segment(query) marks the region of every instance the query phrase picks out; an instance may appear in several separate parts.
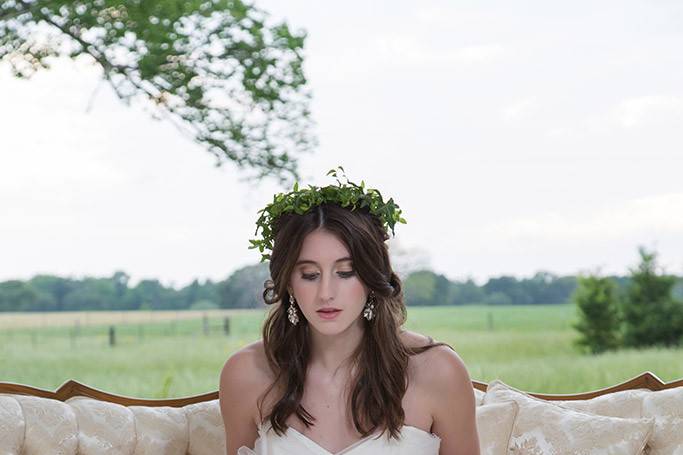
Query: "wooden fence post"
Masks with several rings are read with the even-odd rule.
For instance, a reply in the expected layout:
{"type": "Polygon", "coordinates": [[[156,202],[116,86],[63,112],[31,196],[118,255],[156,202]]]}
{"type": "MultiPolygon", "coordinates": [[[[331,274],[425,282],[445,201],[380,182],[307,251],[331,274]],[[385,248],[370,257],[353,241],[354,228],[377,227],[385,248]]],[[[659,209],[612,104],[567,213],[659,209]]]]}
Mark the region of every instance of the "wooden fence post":
{"type": "Polygon", "coordinates": [[[203,316],[203,331],[204,335],[209,335],[209,322],[208,317],[205,313],[203,316]]]}

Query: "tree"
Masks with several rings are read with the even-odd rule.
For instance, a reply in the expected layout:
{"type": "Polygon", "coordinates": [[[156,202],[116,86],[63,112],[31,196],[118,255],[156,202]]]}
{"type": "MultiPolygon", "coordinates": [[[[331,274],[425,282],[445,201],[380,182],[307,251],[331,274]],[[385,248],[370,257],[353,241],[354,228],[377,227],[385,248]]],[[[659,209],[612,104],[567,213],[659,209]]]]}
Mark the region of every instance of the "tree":
{"type": "Polygon", "coordinates": [[[626,346],[637,347],[657,345],[672,346],[681,344],[683,334],[683,303],[673,299],[671,292],[677,278],[664,274],[659,274],[655,252],[648,252],[644,247],[639,247],[640,261],[639,265],[635,268],[630,269],[631,279],[627,289],[627,296],[623,303],[624,329],[624,342],[626,346]]]}
{"type": "Polygon", "coordinates": [[[17,280],[11,280],[0,283],[0,312],[10,312],[25,311],[30,308],[38,298],[38,292],[30,286],[30,284],[17,280]]]}
{"type": "MultiPolygon", "coordinates": [[[[531,298],[526,292],[521,283],[514,276],[502,276],[495,278],[491,278],[484,284],[483,289],[488,295],[501,293],[509,297],[510,304],[523,305],[534,303],[531,298]]],[[[494,301],[501,303],[502,301],[499,297],[494,297],[494,301]]]]}
{"type": "Polygon", "coordinates": [[[493,306],[500,305],[513,305],[512,297],[511,299],[507,293],[496,291],[485,295],[484,300],[484,304],[493,306]]]}
{"type": "Polygon", "coordinates": [[[118,270],[112,275],[111,280],[113,283],[116,297],[119,302],[123,301],[125,295],[128,290],[128,283],[130,279],[129,275],[123,271],[118,270]]]}
{"type": "Polygon", "coordinates": [[[28,78],[41,69],[50,68],[49,59],[53,57],[87,57],[101,68],[103,77],[126,104],[136,97],[150,101],[155,118],[166,118],[182,132],[214,155],[218,166],[228,159],[241,168],[255,169],[258,181],[268,175],[276,176],[282,184],[288,181],[287,175],[298,179],[297,160],[292,154],[311,151],[315,141],[310,132],[309,94],[302,67],[305,32],[292,33],[286,23],[268,24],[266,12],[239,0],[0,0],[0,59],[8,61],[15,76],[28,78]]]}
{"type": "Polygon", "coordinates": [[[450,304],[453,297],[450,281],[443,275],[437,274],[430,270],[421,270],[410,273],[404,281],[404,292],[406,305],[414,306],[435,305],[446,305],[450,304]]]}
{"type": "Polygon", "coordinates": [[[615,284],[608,278],[595,275],[578,276],[578,285],[571,297],[576,306],[579,320],[572,325],[581,335],[575,342],[576,345],[595,354],[618,348],[620,343],[618,336],[620,323],[618,309],[618,302],[615,284]]]}
{"type": "Polygon", "coordinates": [[[482,304],[486,299],[486,293],[481,287],[477,285],[471,277],[467,277],[466,281],[454,283],[453,301],[452,303],[460,305],[461,304],[482,304]]]}
{"type": "MultiPolygon", "coordinates": [[[[54,302],[53,307],[43,308],[43,311],[62,311],[66,296],[76,288],[78,284],[73,280],[68,278],[64,278],[48,275],[39,274],[29,280],[29,285],[40,293],[43,294],[51,295],[54,302]]],[[[35,308],[31,308],[33,311],[35,308]]]]}
{"type": "Polygon", "coordinates": [[[263,308],[265,304],[263,298],[264,282],[271,277],[267,263],[258,263],[258,264],[247,266],[239,269],[233,272],[230,277],[219,285],[219,306],[222,308],[263,308]]]}

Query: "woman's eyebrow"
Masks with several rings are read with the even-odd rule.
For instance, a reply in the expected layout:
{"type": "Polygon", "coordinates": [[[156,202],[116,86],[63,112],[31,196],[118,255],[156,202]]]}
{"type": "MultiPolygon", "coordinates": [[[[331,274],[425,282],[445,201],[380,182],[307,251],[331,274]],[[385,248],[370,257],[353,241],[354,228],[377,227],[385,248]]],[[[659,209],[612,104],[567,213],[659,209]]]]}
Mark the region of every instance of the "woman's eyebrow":
{"type": "MultiPolygon", "coordinates": [[[[318,263],[312,260],[305,259],[301,260],[300,260],[295,263],[295,267],[301,264],[306,264],[306,263],[310,264],[319,265],[318,263]]],[[[353,258],[346,256],[348,257],[343,257],[338,259],[334,261],[335,263],[340,262],[347,261],[351,261],[352,259],[353,258]]]]}

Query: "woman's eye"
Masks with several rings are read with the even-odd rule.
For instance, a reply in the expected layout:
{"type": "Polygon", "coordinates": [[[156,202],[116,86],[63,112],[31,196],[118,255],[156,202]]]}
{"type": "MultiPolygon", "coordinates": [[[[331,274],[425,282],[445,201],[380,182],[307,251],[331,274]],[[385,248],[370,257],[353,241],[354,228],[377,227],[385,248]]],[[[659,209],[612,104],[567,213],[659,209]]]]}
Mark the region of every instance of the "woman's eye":
{"type": "MultiPolygon", "coordinates": [[[[338,272],[338,275],[343,278],[349,278],[355,274],[355,271],[349,271],[347,272],[338,272]]],[[[314,274],[302,274],[302,278],[306,280],[313,280],[319,275],[316,273],[314,274]]]]}

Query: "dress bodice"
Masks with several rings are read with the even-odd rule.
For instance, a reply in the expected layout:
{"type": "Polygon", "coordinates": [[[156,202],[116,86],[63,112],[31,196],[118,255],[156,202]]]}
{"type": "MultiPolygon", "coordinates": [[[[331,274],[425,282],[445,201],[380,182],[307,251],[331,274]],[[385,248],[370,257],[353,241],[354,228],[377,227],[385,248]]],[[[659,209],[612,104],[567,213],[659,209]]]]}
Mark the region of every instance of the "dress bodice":
{"type": "Polygon", "coordinates": [[[243,446],[238,449],[237,455],[367,455],[380,454],[403,455],[438,455],[441,441],[438,436],[416,427],[405,425],[401,428],[401,434],[400,439],[389,439],[386,431],[381,437],[379,431],[356,442],[337,453],[332,453],[290,426],[282,436],[278,436],[270,426],[270,422],[266,422],[263,427],[259,427],[254,449],[243,446]]]}

